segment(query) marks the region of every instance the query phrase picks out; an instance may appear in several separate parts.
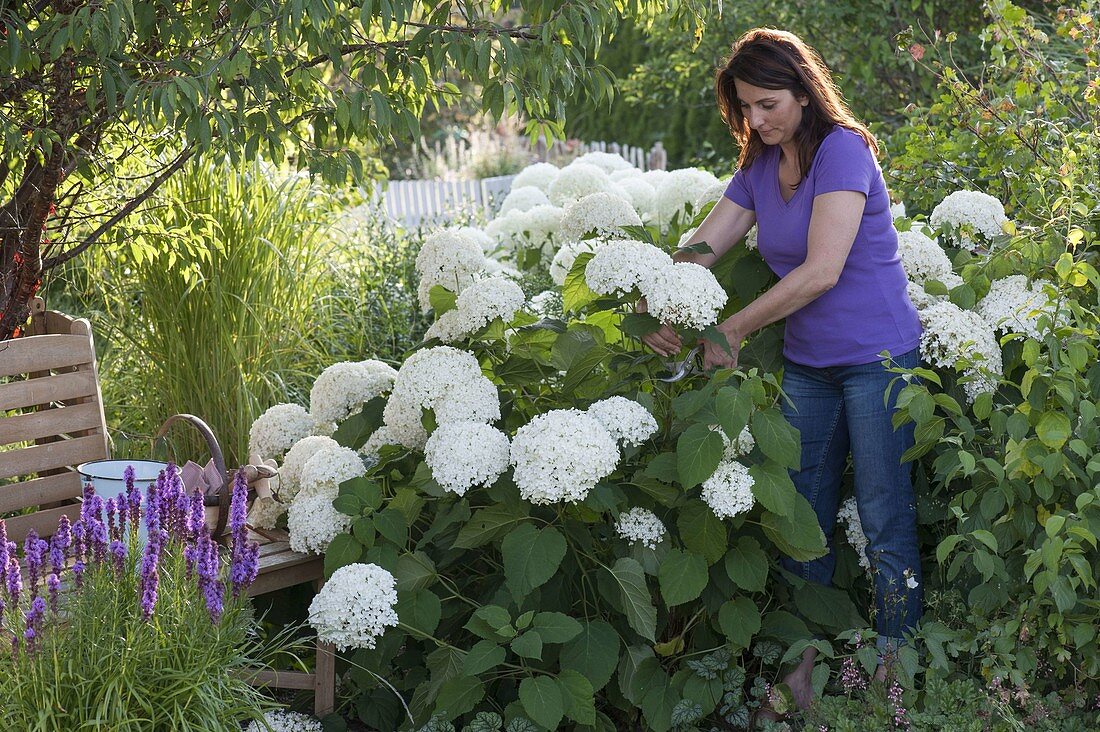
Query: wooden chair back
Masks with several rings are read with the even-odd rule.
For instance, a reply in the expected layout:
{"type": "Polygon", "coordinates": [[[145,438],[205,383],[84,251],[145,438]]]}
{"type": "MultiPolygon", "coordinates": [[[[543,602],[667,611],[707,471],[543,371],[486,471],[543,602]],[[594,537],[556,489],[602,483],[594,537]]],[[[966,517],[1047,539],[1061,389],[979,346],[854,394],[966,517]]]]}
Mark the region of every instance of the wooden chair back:
{"type": "Polygon", "coordinates": [[[74,499],[82,494],[82,483],[74,467],[86,461],[109,458],[109,449],[90,323],[85,319],[74,319],[54,311],[47,311],[41,298],[32,303],[31,335],[0,342],[0,516],[34,509],[5,519],[10,540],[21,543],[32,527],[41,537],[52,535],[62,514],[75,518],[80,506],[74,499]]]}

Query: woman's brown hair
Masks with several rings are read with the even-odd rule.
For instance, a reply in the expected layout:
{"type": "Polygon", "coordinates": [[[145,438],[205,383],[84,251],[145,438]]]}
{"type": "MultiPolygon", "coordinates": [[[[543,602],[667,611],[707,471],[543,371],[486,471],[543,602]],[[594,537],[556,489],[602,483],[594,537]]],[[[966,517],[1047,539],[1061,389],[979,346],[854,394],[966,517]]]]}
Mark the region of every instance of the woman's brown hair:
{"type": "Polygon", "coordinates": [[[837,125],[853,130],[863,137],[874,154],[878,155],[878,144],[871,132],[855,118],[845,103],[825,64],[818,53],[792,32],[758,27],[747,32],[732,46],[732,52],[725,65],[716,74],[715,90],[721,113],[733,137],[740,147],[738,166],[746,170],[764,151],[766,146],[757,132],[749,127],[736,92],[735,79],[760,88],[791,91],[796,97],[806,96],[810,101],[802,110],[802,120],[796,133],[799,169],[804,180],[817,149],[826,135],[837,125]]]}

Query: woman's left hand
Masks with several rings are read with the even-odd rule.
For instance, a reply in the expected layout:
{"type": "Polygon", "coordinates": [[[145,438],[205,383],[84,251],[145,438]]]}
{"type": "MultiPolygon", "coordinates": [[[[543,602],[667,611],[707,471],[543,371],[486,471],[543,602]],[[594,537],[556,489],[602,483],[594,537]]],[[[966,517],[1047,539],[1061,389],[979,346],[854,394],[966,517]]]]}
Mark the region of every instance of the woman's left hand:
{"type": "Polygon", "coordinates": [[[704,370],[709,370],[713,368],[733,368],[737,367],[742,338],[736,328],[728,320],[718,326],[717,330],[724,336],[728,346],[728,350],[720,345],[705,339],[699,341],[703,344],[704,360],[704,370]]]}

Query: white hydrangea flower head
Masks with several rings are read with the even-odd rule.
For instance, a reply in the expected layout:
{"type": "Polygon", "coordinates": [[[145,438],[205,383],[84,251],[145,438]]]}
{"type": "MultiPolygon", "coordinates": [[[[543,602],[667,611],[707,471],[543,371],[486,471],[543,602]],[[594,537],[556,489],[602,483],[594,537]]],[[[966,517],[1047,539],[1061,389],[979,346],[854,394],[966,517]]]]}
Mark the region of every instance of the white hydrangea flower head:
{"type": "Polygon", "coordinates": [[[324,369],[315,381],[310,391],[310,413],[319,424],[338,424],[362,407],[365,403],[389,390],[397,374],[396,370],[386,363],[372,359],[355,362],[338,362],[324,369]]]}
{"type": "Polygon", "coordinates": [[[889,210],[892,220],[906,217],[906,208],[904,202],[898,202],[890,205],[889,210]]]}
{"type": "Polygon", "coordinates": [[[291,447],[300,440],[315,433],[316,424],[314,419],[302,406],[295,404],[278,404],[269,408],[252,423],[249,435],[249,453],[257,453],[264,457],[280,460],[291,447]]]}
{"type": "Polygon", "coordinates": [[[345,566],[336,570],[315,596],[309,607],[308,620],[322,641],[330,642],[342,651],[354,648],[375,648],[377,641],[388,627],[396,627],[399,621],[395,608],[397,601],[396,580],[392,574],[377,565],[359,563],[345,566]]]}
{"type": "Polygon", "coordinates": [[[538,250],[547,258],[551,256],[557,242],[561,241],[560,227],[563,213],[561,208],[551,205],[539,205],[525,211],[515,211],[496,219],[487,226],[486,230],[500,242],[502,246],[511,251],[530,249],[538,250]]]}
{"type": "Polygon", "coordinates": [[[532,297],[530,301],[530,309],[537,315],[543,318],[561,318],[563,315],[563,300],[560,290],[545,290],[532,297]]]}
{"type": "Polygon", "coordinates": [[[631,166],[632,167],[619,169],[613,171],[609,171],[609,180],[616,183],[621,183],[626,180],[641,179],[644,173],[643,171],[635,167],[631,166]]]}
{"type": "Polygon", "coordinates": [[[963,386],[972,402],[980,393],[996,391],[998,377],[1003,374],[1002,353],[992,326],[978,313],[960,308],[952,302],[944,301],[927,307],[918,311],[923,328],[920,344],[921,355],[926,362],[941,368],[954,368],[961,357],[968,359],[972,364],[967,370],[967,375],[977,377],[963,386]]]}
{"type": "Polygon", "coordinates": [[[845,524],[845,531],[848,542],[857,552],[859,564],[870,573],[871,567],[867,552],[868,540],[864,533],[855,497],[849,497],[842,503],[837,515],[838,520],[845,524]]]}
{"type": "Polygon", "coordinates": [[[674,266],[672,259],[668,254],[653,246],[645,243],[631,240],[612,240],[598,250],[586,267],[585,276],[588,286],[599,294],[613,294],[622,295],[630,292],[640,285],[641,280],[655,269],[674,266]]]}
{"type": "Polygon", "coordinates": [[[252,721],[245,730],[245,732],[302,732],[322,732],[323,728],[321,722],[315,718],[299,712],[280,710],[266,712],[264,716],[264,722],[252,721]]]}
{"type": "Polygon", "coordinates": [[[299,496],[337,489],[342,482],[365,475],[366,468],[360,455],[353,449],[338,445],[321,447],[302,466],[299,478],[300,486],[299,496]]]}
{"type": "Polygon", "coordinates": [[[514,211],[526,211],[538,205],[549,205],[550,201],[545,192],[539,188],[531,185],[517,187],[513,185],[510,191],[504,199],[498,212],[498,216],[502,216],[514,211]]]}
{"type": "Polygon", "coordinates": [[[602,236],[622,235],[621,226],[640,226],[643,222],[628,199],[604,191],[587,195],[565,204],[561,224],[561,235],[567,239],[576,240],[593,231],[602,236]]]}
{"type": "Polygon", "coordinates": [[[285,503],[291,501],[301,488],[301,474],[306,462],[322,449],[337,448],[341,446],[332,437],[315,435],[303,438],[293,445],[286,454],[279,472],[278,496],[285,503]]]}
{"type": "Polygon", "coordinates": [[[910,300],[918,312],[930,306],[947,300],[946,296],[939,296],[930,294],[926,292],[922,284],[921,285],[910,280],[907,284],[907,294],[910,300]]]}
{"type": "Polygon", "coordinates": [[[755,481],[746,466],[735,460],[724,460],[719,464],[712,476],[703,482],[701,498],[718,518],[731,518],[752,509],[755,504],[755,497],[752,490],[755,481]]]}
{"type": "Polygon", "coordinates": [[[598,482],[612,473],[620,460],[620,452],[613,436],[594,418],[576,409],[561,409],[538,415],[527,424],[518,429],[512,441],[511,460],[514,470],[514,477],[522,498],[535,504],[549,504],[564,501],[573,502],[582,501],[598,482]]]}
{"type": "Polygon", "coordinates": [[[619,154],[599,151],[591,151],[580,156],[574,160],[571,164],[583,163],[593,165],[602,169],[609,174],[618,171],[636,169],[633,165],[619,154]]]}
{"type": "Polygon", "coordinates": [[[549,270],[552,281],[559,286],[563,286],[567,277],[579,255],[586,252],[594,252],[607,243],[606,239],[597,238],[584,240],[569,241],[562,245],[553,258],[549,270]]]}
{"type": "Polygon", "coordinates": [[[460,235],[471,238],[480,244],[484,253],[488,255],[495,247],[495,242],[483,229],[471,226],[456,227],[455,231],[460,235]]]}
{"type": "Polygon", "coordinates": [[[607,190],[611,182],[604,170],[591,164],[574,162],[563,168],[555,181],[550,185],[549,194],[550,200],[554,205],[563,207],[568,203],[589,194],[607,190]]]}
{"type": "Polygon", "coordinates": [[[656,218],[656,192],[652,185],[644,180],[640,174],[635,176],[621,179],[615,182],[621,192],[629,201],[644,223],[651,223],[656,218]]]}
{"type": "Polygon", "coordinates": [[[430,307],[429,293],[433,286],[440,285],[458,294],[476,279],[484,266],[485,259],[482,242],[478,237],[452,229],[444,229],[434,233],[426,238],[416,259],[416,270],[419,275],[418,298],[422,310],[427,311],[430,307]]]}
{"type": "Polygon", "coordinates": [[[933,209],[929,221],[931,226],[935,228],[945,227],[954,232],[961,247],[973,251],[977,245],[969,235],[975,232],[988,240],[1003,233],[1003,227],[1008,221],[1003,204],[993,196],[977,191],[962,190],[951,193],[933,209]]]}
{"type": "Polygon", "coordinates": [[[540,189],[545,193],[549,193],[550,187],[560,174],[560,169],[551,163],[539,162],[528,166],[518,173],[511,183],[513,188],[532,186],[540,189]]]}
{"type": "Polygon", "coordinates": [[[522,279],[522,275],[518,270],[504,262],[490,258],[485,260],[485,265],[483,271],[484,277],[503,277],[514,280],[522,279]]]}
{"type": "Polygon", "coordinates": [[[725,447],[724,456],[727,460],[732,460],[749,455],[755,446],[755,439],[751,433],[748,426],[745,426],[736,439],[732,440],[721,430],[719,429],[725,447]]]}
{"type": "Polygon", "coordinates": [[[621,513],[615,525],[615,530],[619,536],[631,542],[636,542],[654,550],[667,533],[666,527],[652,511],[640,507],[636,507],[621,513]]]}
{"type": "Polygon", "coordinates": [[[393,428],[383,425],[372,432],[365,443],[359,448],[358,453],[369,461],[376,462],[379,457],[379,452],[382,447],[388,445],[402,445],[401,441],[393,435],[393,428]]]}
{"type": "Polygon", "coordinates": [[[499,395],[495,385],[483,375],[476,357],[469,352],[447,346],[439,346],[416,351],[404,362],[398,372],[390,398],[383,412],[384,424],[390,428],[388,436],[413,449],[421,449],[427,437],[421,421],[422,409],[434,409],[437,424],[458,421],[492,422],[500,418],[499,395]]]}
{"type": "Polygon", "coordinates": [[[526,299],[521,287],[511,280],[501,277],[491,277],[476,281],[456,298],[456,307],[440,316],[427,332],[425,338],[437,337],[444,342],[451,342],[467,337],[483,328],[499,316],[506,323],[512,320],[516,311],[524,306],[526,299]]]}
{"type": "Polygon", "coordinates": [[[654,186],[656,191],[658,222],[663,229],[667,229],[674,217],[679,215],[682,220],[689,205],[693,208],[692,215],[699,211],[694,210],[694,204],[705,191],[720,183],[719,179],[709,172],[694,168],[684,168],[671,171],[654,186]]]}
{"type": "Polygon", "coordinates": [[[709,269],[693,262],[682,262],[654,269],[644,275],[640,283],[641,292],[646,298],[649,312],[661,322],[698,329],[702,329],[715,323],[719,312],[727,300],[727,295],[709,269]]]}
{"type": "Polygon", "coordinates": [[[1044,288],[1051,284],[1043,280],[1037,280],[1029,285],[1025,275],[1012,275],[992,282],[988,294],[977,303],[976,312],[994,327],[995,331],[1004,334],[1011,332],[1021,333],[1027,337],[1040,339],[1039,322],[1040,313],[1044,312],[1053,319],[1057,316],[1053,311],[1054,306],[1044,288]]]}
{"type": "Polygon", "coordinates": [[[694,203],[693,210],[697,213],[707,204],[718,201],[722,198],[732,179],[732,176],[723,180],[716,179],[716,182],[701,191],[696,199],[694,203]]]}
{"type": "Polygon", "coordinates": [[[909,280],[922,284],[929,279],[935,279],[945,284],[955,276],[952,263],[946,252],[942,249],[937,240],[928,237],[921,232],[916,230],[897,232],[898,242],[898,253],[909,280]]]}
{"type": "Polygon", "coordinates": [[[613,396],[598,401],[589,406],[585,413],[596,419],[618,442],[638,446],[657,432],[658,426],[654,416],[644,406],[633,400],[620,396],[613,396]]]}
{"type": "Polygon", "coordinates": [[[669,175],[669,171],[661,169],[652,169],[644,172],[643,175],[643,179],[656,189],[659,183],[665,179],[669,175]]]}
{"type": "Polygon", "coordinates": [[[299,493],[289,505],[287,513],[287,524],[291,549],[303,553],[323,554],[333,539],[350,528],[353,518],[336,510],[332,503],[339,493],[336,487],[324,487],[312,493],[299,493]]]}
{"type": "Polygon", "coordinates": [[[507,436],[499,430],[482,422],[453,422],[439,426],[428,439],[425,448],[425,460],[436,482],[445,489],[461,496],[474,486],[490,486],[506,471],[510,463],[510,444],[507,436]]]}

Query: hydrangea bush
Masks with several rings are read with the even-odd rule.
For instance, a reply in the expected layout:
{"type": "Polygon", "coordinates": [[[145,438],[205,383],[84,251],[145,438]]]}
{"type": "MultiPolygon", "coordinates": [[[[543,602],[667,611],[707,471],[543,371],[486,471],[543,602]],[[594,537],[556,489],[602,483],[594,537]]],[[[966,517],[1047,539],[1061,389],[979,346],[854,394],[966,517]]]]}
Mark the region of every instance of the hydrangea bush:
{"type": "MultiPolygon", "coordinates": [[[[390,391],[369,398],[336,427],[330,439],[361,456],[363,468],[326,495],[325,565],[334,581],[331,597],[317,596],[314,625],[349,651],[348,680],[364,723],[383,729],[474,729],[495,714],[494,729],[618,729],[631,724],[654,730],[742,726],[763,700],[784,706],[777,668],[812,644],[822,652],[813,678],[819,690],[840,676],[833,659],[870,673],[876,662],[866,598],[872,564],[854,500],[846,502],[834,541],[840,551],[836,589],[807,585],[777,568],[780,553],[805,561],[825,554],[826,541],[810,506],[795,490],[788,473],[800,460],[799,436],[781,415],[780,326],[762,330],[743,349],[739,368],[662,382],[671,367],[638,340],[664,321],[676,324],[688,345],[716,336],[714,325],[774,281],[754,247],[738,245],[710,270],[673,262],[671,255],[721,194],[720,180],[698,171],[652,175],[592,158],[558,170],[539,163],[517,177],[577,216],[545,230],[514,221],[546,204],[527,191],[486,231],[497,243],[487,248],[471,231],[441,230],[423,259],[421,299],[437,320],[426,341],[399,366],[390,391]],[[634,208],[642,225],[583,206],[587,196],[637,201],[619,185],[634,180],[655,188],[648,209],[634,208]],[[550,267],[560,284],[550,291],[518,295],[505,271],[550,267]],[[845,646],[855,628],[863,634],[855,653],[845,646]],[[344,574],[364,577],[354,592],[344,574]],[[534,242],[515,234],[538,229],[534,242]],[[636,312],[643,295],[650,312],[636,312]]],[[[1002,537],[1023,541],[1019,524],[1003,485],[1013,479],[1028,487],[1079,479],[1047,467],[1044,450],[1091,451],[1094,410],[1084,405],[1079,426],[1068,425],[1061,402],[1086,387],[1095,350],[1082,336],[1080,316],[1065,305],[1070,280],[1037,264],[1024,280],[1012,279],[1013,241],[1002,208],[976,205],[961,219],[955,197],[937,226],[924,216],[897,218],[910,295],[927,331],[920,347],[928,368],[894,369],[904,382],[898,419],[917,422],[917,473],[923,502],[954,480],[982,475],[999,498],[972,496],[949,511],[942,498],[921,507],[921,519],[951,579],[970,576],[972,601],[1006,604],[1006,593],[975,580],[1043,575],[1055,587],[1064,646],[1086,654],[1081,687],[1095,690],[1096,656],[1083,609],[1095,554],[1083,532],[1090,519],[1050,504],[1048,530],[1063,549],[1001,556],[1002,537]],[[976,520],[979,501],[991,514],[976,520]]],[[[960,641],[930,607],[920,635],[932,654],[928,667],[907,646],[895,661],[897,706],[913,704],[915,675],[945,673],[951,658],[976,659],[1014,682],[1038,684],[1038,666],[989,652],[990,629],[960,641]]],[[[308,494],[308,455],[332,446],[311,435],[290,448],[291,509],[308,494]]],[[[945,580],[928,571],[931,598],[950,591],[945,580]]],[[[1092,511],[1092,498],[1077,498],[1077,512],[1092,511]]],[[[1026,633],[1061,637],[1033,624],[1026,633]]]]}

